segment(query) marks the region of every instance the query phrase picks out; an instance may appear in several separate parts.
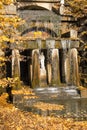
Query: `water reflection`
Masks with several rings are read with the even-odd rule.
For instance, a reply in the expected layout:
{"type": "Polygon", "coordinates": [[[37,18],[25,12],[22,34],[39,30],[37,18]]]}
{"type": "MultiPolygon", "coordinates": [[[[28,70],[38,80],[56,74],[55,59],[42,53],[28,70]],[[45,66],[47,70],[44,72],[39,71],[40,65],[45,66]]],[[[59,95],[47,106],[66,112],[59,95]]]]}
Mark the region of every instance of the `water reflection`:
{"type": "MultiPolygon", "coordinates": [[[[27,94],[27,97],[27,98],[24,98],[26,95],[21,94],[19,95],[15,95],[14,98],[14,105],[20,109],[26,111],[32,112],[40,115],[47,116],[53,116],[67,118],[74,118],[76,120],[87,120],[87,99],[83,98],[70,98],[70,96],[67,97],[69,98],[65,98],[65,95],[61,95],[64,97],[62,98],[58,98],[59,94],[57,93],[45,93],[45,94],[43,93],[39,94],[41,93],[36,93],[35,96],[39,97],[37,98],[33,98],[31,95],[31,98],[28,98],[29,94],[28,96],[27,94]],[[57,110],[55,106],[53,109],[44,109],[44,110],[40,107],[42,106],[36,107],[35,106],[36,103],[50,104],[52,105],[56,104],[54,105],[63,105],[64,107],[64,109],[59,109],[57,110]]],[[[56,91],[56,87],[53,91],[53,92],[56,91]]],[[[40,91],[41,91],[40,87],[39,90],[40,91]]],[[[51,92],[50,88],[49,89],[51,92]]]]}

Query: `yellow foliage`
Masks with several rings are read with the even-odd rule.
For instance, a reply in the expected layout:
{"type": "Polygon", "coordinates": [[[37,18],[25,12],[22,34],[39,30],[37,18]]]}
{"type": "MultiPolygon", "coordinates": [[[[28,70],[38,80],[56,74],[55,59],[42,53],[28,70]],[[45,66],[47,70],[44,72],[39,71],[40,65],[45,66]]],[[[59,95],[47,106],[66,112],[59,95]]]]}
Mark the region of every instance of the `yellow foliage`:
{"type": "Polygon", "coordinates": [[[3,4],[0,0],[0,9],[4,8],[3,7],[3,4]]]}
{"type": "Polygon", "coordinates": [[[3,41],[9,41],[9,38],[4,35],[0,37],[0,40],[3,41]]]}
{"type": "Polygon", "coordinates": [[[67,0],[65,1],[69,4],[71,12],[72,12],[75,17],[79,17],[83,16],[87,14],[87,11],[85,11],[85,8],[87,4],[87,0],[67,0]]]}
{"type": "Polygon", "coordinates": [[[13,0],[1,0],[2,5],[3,4],[7,4],[8,5],[13,3],[15,1],[13,0]]]}
{"type": "Polygon", "coordinates": [[[3,61],[1,62],[6,61],[6,58],[4,57],[0,57],[0,61],[3,61]]]}
{"type": "MultiPolygon", "coordinates": [[[[2,14],[0,14],[0,44],[6,42],[14,43],[15,41],[15,44],[17,39],[18,39],[19,34],[17,30],[17,27],[24,23],[24,21],[20,18],[17,16],[10,16],[8,17],[2,14]]],[[[13,0],[1,0],[0,2],[0,6],[2,9],[3,4],[7,3],[6,4],[13,2],[13,0]]],[[[3,44],[2,49],[4,46],[3,44]]]]}
{"type": "Polygon", "coordinates": [[[41,31],[36,31],[38,32],[34,32],[34,36],[35,38],[40,37],[41,37],[42,33],[41,31]]]}
{"type": "Polygon", "coordinates": [[[14,41],[14,38],[12,38],[8,41],[10,41],[10,43],[14,43],[15,39],[14,41]]]}

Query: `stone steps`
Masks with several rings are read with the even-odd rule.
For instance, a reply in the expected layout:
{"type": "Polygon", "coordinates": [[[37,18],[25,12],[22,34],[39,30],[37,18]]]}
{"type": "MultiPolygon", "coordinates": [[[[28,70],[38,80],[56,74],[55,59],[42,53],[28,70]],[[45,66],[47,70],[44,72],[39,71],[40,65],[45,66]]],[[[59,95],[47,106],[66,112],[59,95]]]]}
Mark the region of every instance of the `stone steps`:
{"type": "Polygon", "coordinates": [[[37,88],[33,90],[37,96],[38,94],[42,99],[42,97],[46,98],[52,96],[53,95],[57,95],[58,98],[69,98],[67,97],[76,98],[80,98],[80,96],[76,88],[77,87],[72,86],[68,86],[66,87],[56,87],[42,88],[37,88]]]}

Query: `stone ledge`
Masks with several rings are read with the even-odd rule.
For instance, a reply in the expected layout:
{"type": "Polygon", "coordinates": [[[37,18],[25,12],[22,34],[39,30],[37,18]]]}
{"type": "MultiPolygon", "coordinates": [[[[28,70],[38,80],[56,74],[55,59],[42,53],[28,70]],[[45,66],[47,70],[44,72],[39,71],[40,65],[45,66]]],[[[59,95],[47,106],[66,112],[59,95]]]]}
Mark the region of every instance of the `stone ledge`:
{"type": "MultiPolygon", "coordinates": [[[[47,49],[47,43],[46,43],[46,40],[41,40],[41,45],[39,46],[36,40],[24,40],[23,43],[20,43],[16,45],[13,44],[13,45],[11,44],[10,48],[13,49],[15,47],[19,49],[23,48],[22,49],[26,49],[27,48],[27,49],[39,49],[39,48],[42,48],[42,49],[47,49]]],[[[53,46],[52,47],[51,46],[49,48],[57,48],[60,49],[64,47],[62,46],[62,40],[66,43],[66,48],[69,48],[70,47],[70,48],[78,48],[79,47],[79,41],[78,40],[71,40],[71,43],[69,43],[70,41],[69,39],[55,40],[55,44],[54,44],[54,47],[53,46]],[[71,45],[70,45],[71,44],[71,45]]],[[[50,44],[50,45],[52,45],[50,44]]]]}
{"type": "Polygon", "coordinates": [[[80,91],[82,99],[83,98],[87,98],[87,89],[84,89],[80,91]]]}
{"type": "Polygon", "coordinates": [[[56,3],[60,2],[60,0],[31,0],[33,1],[29,0],[17,0],[17,2],[41,2],[46,3],[44,2],[50,3],[52,2],[53,3],[57,2],[56,3]]]}

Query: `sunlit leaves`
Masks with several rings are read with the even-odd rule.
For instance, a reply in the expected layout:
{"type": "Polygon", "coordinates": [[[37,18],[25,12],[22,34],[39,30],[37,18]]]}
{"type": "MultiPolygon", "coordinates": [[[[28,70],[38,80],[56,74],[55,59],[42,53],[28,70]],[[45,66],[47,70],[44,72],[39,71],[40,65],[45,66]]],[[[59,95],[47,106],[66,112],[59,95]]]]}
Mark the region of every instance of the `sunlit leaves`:
{"type": "Polygon", "coordinates": [[[0,9],[4,8],[3,7],[3,4],[0,0],[0,9]]]}
{"type": "Polygon", "coordinates": [[[34,103],[34,107],[35,107],[44,111],[49,110],[60,110],[64,109],[64,106],[62,105],[53,104],[47,103],[39,102],[35,104],[34,103]]]}
{"type": "Polygon", "coordinates": [[[0,37],[1,42],[4,41],[9,41],[9,39],[4,35],[0,37]]]}
{"type": "Polygon", "coordinates": [[[3,130],[3,128],[6,130],[8,130],[9,127],[9,130],[87,130],[87,121],[74,121],[74,120],[70,118],[71,119],[67,118],[62,118],[55,116],[57,117],[53,116],[45,116],[33,113],[33,112],[22,111],[22,110],[17,108],[13,105],[6,102],[7,94],[2,94],[4,95],[0,96],[0,130],[3,130]]]}
{"type": "MultiPolygon", "coordinates": [[[[17,29],[20,25],[24,23],[24,21],[16,15],[15,16],[9,15],[11,16],[7,15],[4,14],[5,15],[1,14],[0,15],[0,44],[5,42],[14,43],[15,41],[15,44],[18,39],[19,39],[18,36],[20,35],[17,29]]],[[[16,1],[12,0],[1,0],[0,3],[0,9],[2,9],[2,7],[4,11],[4,4],[5,5],[7,5],[7,7],[9,3],[10,4],[16,1]]],[[[3,11],[1,10],[0,10],[1,13],[3,11]]],[[[4,44],[3,45],[4,47],[4,44]]]]}
{"type": "Polygon", "coordinates": [[[87,0],[67,0],[65,1],[69,4],[71,11],[75,17],[79,17],[86,16],[87,14],[87,9],[86,11],[87,6],[86,8],[87,4],[87,0]]]}
{"type": "Polygon", "coordinates": [[[2,60],[2,62],[7,60],[3,57],[0,57],[0,63],[2,60]]]}
{"type": "Polygon", "coordinates": [[[4,4],[8,5],[13,3],[15,1],[13,0],[0,0],[2,4],[4,4]]]}

